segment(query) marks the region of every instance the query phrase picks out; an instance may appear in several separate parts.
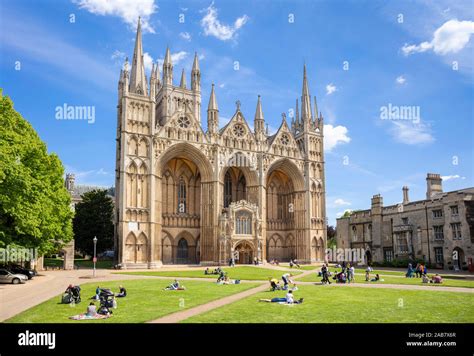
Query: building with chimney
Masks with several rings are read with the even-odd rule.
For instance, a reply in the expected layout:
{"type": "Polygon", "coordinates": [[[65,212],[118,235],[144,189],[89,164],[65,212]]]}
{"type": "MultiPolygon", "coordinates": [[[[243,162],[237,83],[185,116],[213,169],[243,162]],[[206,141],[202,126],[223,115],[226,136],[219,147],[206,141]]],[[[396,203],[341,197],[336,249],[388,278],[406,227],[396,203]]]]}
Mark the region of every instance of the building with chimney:
{"type": "Polygon", "coordinates": [[[366,262],[391,262],[395,260],[423,260],[433,266],[440,268],[458,270],[466,269],[471,265],[474,254],[474,188],[469,188],[448,192],[443,192],[441,175],[428,173],[426,180],[427,184],[426,199],[413,202],[409,200],[409,189],[406,185],[402,188],[403,198],[400,204],[383,206],[383,197],[379,194],[372,197],[370,209],[353,211],[347,216],[337,219],[337,227],[336,236],[338,248],[359,248],[364,249],[366,262]]]}
{"type": "Polygon", "coordinates": [[[184,69],[177,86],[174,79],[175,71],[168,47],[161,68],[154,63],[149,80],[145,73],[141,27],[139,20],[131,69],[127,60],[120,74],[118,89],[116,169],[116,235],[120,262],[124,268],[154,268],[166,264],[191,264],[214,265],[227,263],[232,256],[239,263],[250,263],[256,258],[262,261],[275,259],[283,261],[295,258],[302,264],[323,260],[326,243],[326,222],[323,133],[323,116],[317,111],[316,98],[312,106],[306,67],[304,67],[301,106],[297,102],[294,115],[289,125],[283,113],[280,127],[275,134],[269,136],[264,119],[264,99],[256,95],[256,107],[252,131],[242,112],[238,99],[233,117],[222,127],[219,118],[218,93],[214,85],[210,88],[210,97],[207,107],[207,131],[203,130],[201,115],[202,76],[197,53],[192,67],[189,87],[184,69]]]}

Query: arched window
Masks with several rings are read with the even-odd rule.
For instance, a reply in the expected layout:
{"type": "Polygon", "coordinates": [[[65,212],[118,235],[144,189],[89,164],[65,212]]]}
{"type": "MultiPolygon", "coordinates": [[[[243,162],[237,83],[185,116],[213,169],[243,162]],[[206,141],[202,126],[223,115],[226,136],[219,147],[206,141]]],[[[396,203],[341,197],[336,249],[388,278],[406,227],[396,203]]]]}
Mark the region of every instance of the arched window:
{"type": "Polygon", "coordinates": [[[185,238],[181,238],[178,243],[177,250],[177,263],[180,264],[184,263],[188,263],[188,244],[185,238]]]}
{"type": "Polygon", "coordinates": [[[183,177],[180,177],[178,185],[178,213],[186,213],[187,206],[186,202],[186,185],[184,180],[183,177]]]}
{"type": "Polygon", "coordinates": [[[232,201],[232,179],[229,171],[228,170],[225,176],[224,187],[224,207],[227,208],[230,204],[232,201]]]}
{"type": "Polygon", "coordinates": [[[237,187],[237,201],[244,200],[246,200],[246,181],[245,176],[244,177],[243,174],[239,180],[237,187]]]}
{"type": "Polygon", "coordinates": [[[248,212],[242,211],[244,212],[237,212],[236,215],[236,227],[235,225],[236,234],[245,234],[249,235],[252,234],[252,221],[251,216],[248,212]]]}
{"type": "Polygon", "coordinates": [[[277,218],[279,219],[283,219],[283,194],[279,192],[277,194],[277,218]]]}

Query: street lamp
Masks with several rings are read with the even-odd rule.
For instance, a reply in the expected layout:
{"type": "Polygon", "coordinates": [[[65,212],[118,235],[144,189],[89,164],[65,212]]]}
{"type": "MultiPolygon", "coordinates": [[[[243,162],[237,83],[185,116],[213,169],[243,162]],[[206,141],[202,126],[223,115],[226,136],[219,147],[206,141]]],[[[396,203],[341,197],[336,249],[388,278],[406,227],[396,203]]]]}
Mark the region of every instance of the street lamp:
{"type": "Polygon", "coordinates": [[[98,240],[96,236],[94,236],[93,241],[94,245],[94,249],[93,266],[93,276],[95,279],[96,271],[96,250],[97,240],[98,240]]]}

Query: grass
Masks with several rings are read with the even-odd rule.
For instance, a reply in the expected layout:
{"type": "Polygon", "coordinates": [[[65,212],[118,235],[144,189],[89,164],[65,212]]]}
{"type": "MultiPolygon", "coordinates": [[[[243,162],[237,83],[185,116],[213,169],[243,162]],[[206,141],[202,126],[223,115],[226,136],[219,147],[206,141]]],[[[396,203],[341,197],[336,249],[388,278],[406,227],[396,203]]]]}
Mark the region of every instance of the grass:
{"type": "Polygon", "coordinates": [[[99,283],[101,287],[110,288],[118,293],[118,285],[123,284],[127,289],[127,298],[117,298],[118,307],[111,318],[102,320],[88,320],[76,321],[68,319],[69,316],[84,313],[90,301],[87,299],[95,294],[96,283],[89,283],[81,285],[81,292],[82,302],[73,307],[65,304],[60,304],[60,295],[21,313],[6,321],[8,323],[118,323],[140,323],[159,318],[168,314],[186,309],[234,294],[249,289],[258,285],[249,283],[234,285],[220,285],[204,281],[184,281],[187,291],[163,291],[162,289],[171,283],[171,280],[151,279],[133,280],[106,282],[99,283]]]}
{"type": "MultiPolygon", "coordinates": [[[[402,274],[398,273],[398,275],[384,275],[382,270],[379,276],[385,281],[376,283],[381,284],[387,284],[410,285],[430,286],[443,287],[457,287],[474,288],[474,280],[460,279],[455,278],[443,277],[443,284],[423,284],[420,278],[407,278],[402,274]]],[[[305,282],[320,282],[322,278],[318,276],[316,272],[305,276],[298,280],[305,282]]],[[[355,278],[357,283],[362,283],[367,284],[374,283],[376,282],[365,282],[365,273],[356,273],[355,278]]],[[[375,273],[371,272],[370,274],[370,278],[375,277],[375,273]]],[[[331,277],[330,282],[335,282],[331,277]]],[[[432,274],[427,274],[431,278],[432,274]]]]}
{"type": "Polygon", "coordinates": [[[261,292],[226,306],[186,319],[183,323],[233,323],[237,322],[252,323],[474,323],[474,295],[467,293],[441,292],[430,292],[410,290],[379,289],[369,288],[352,288],[328,286],[313,286],[303,285],[295,293],[296,299],[303,297],[305,302],[300,305],[283,305],[276,303],[269,303],[257,302],[261,298],[285,297],[285,292],[261,292]]]}
{"type": "Polygon", "coordinates": [[[309,270],[313,270],[319,268],[318,266],[310,265],[300,265],[300,268],[298,268],[295,266],[292,268],[290,268],[288,263],[280,263],[280,265],[278,266],[282,267],[287,268],[291,270],[302,270],[304,271],[309,270]]]}
{"type": "MultiPolygon", "coordinates": [[[[233,267],[223,268],[224,271],[228,273],[229,278],[233,279],[248,280],[262,280],[266,281],[270,277],[280,278],[286,272],[281,270],[269,269],[257,267],[245,266],[239,266],[237,267],[233,267]]],[[[199,278],[208,278],[217,279],[218,275],[205,275],[204,272],[205,268],[195,268],[197,269],[187,270],[152,271],[138,272],[117,272],[123,274],[139,275],[152,276],[171,277],[184,278],[182,277],[199,278]]],[[[293,275],[297,275],[303,273],[298,271],[292,271],[293,275]]]]}
{"type": "MultiPolygon", "coordinates": [[[[44,266],[47,267],[57,267],[62,268],[63,264],[63,259],[61,258],[45,258],[44,261],[44,266]]],[[[93,268],[93,262],[92,260],[80,259],[75,259],[74,264],[80,268],[93,268]]],[[[101,260],[99,257],[96,264],[96,268],[103,269],[109,269],[113,267],[113,261],[111,260],[101,260]]]]}

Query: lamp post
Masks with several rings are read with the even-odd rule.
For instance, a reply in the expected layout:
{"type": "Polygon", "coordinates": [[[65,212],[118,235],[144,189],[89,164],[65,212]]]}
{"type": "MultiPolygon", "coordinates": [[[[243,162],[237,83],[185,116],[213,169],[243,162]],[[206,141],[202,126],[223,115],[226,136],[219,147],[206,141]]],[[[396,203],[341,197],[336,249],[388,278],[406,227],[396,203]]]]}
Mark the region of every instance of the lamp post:
{"type": "Polygon", "coordinates": [[[96,236],[94,236],[93,241],[94,245],[94,249],[93,266],[93,276],[95,279],[96,271],[96,250],[97,240],[98,240],[96,236]]]}

